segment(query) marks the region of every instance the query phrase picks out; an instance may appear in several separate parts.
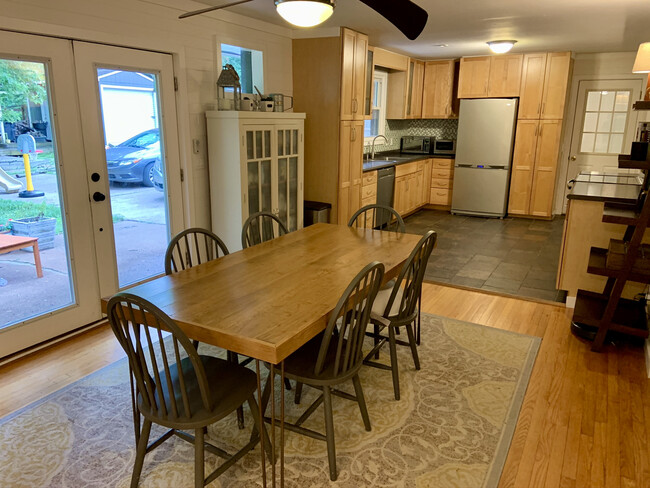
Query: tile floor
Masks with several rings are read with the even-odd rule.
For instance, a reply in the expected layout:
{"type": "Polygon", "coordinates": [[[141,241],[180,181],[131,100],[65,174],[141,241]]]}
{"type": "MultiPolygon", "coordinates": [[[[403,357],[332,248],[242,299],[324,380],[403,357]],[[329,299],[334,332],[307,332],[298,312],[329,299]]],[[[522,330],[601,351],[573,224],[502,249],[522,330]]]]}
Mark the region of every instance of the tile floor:
{"type": "Polygon", "coordinates": [[[425,276],[426,280],[460,285],[503,293],[555,301],[564,301],[566,293],[556,290],[555,283],[563,230],[564,217],[557,217],[552,221],[545,221],[516,218],[494,219],[453,215],[448,212],[432,210],[421,210],[405,219],[407,232],[423,233],[432,228],[438,235],[437,246],[430,259],[425,276]]]}

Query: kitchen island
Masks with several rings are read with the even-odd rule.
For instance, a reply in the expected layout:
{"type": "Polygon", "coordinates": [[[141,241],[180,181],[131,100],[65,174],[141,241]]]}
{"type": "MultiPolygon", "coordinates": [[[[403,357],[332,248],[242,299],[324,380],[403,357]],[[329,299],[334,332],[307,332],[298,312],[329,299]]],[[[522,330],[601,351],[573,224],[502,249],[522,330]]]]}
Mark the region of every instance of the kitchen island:
{"type": "MultiPolygon", "coordinates": [[[[625,225],[602,222],[605,203],[614,203],[624,205],[632,205],[636,202],[642,187],[642,176],[637,174],[607,174],[585,173],[578,176],[568,197],[568,204],[564,227],[563,239],[557,277],[557,288],[567,291],[567,307],[573,308],[578,288],[601,293],[607,279],[602,276],[587,273],[590,250],[592,246],[596,247],[607,248],[611,239],[622,239],[626,229],[625,225]]],[[[644,290],[645,285],[629,282],[624,289],[623,296],[630,299],[644,290]]],[[[650,236],[646,236],[643,242],[650,242],[650,236]]]]}

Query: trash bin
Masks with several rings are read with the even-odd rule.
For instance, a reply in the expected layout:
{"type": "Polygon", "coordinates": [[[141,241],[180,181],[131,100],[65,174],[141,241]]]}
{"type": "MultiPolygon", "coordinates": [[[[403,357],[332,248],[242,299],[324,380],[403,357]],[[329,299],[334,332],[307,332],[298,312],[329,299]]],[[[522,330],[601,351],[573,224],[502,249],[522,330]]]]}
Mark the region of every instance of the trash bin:
{"type": "Polygon", "coordinates": [[[330,218],[331,204],[322,202],[312,201],[305,200],[304,203],[304,226],[306,227],[315,223],[329,223],[330,218]]]}

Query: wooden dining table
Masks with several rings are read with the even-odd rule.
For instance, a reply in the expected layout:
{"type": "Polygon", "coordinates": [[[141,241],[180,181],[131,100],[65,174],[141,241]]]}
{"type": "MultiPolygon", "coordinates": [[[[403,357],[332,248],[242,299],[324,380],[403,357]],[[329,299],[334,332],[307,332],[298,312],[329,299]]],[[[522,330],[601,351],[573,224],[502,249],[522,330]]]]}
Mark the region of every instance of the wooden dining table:
{"type": "MultiPolygon", "coordinates": [[[[169,315],[190,338],[281,367],[285,358],[326,328],[328,318],[349,283],[365,265],[376,260],[385,265],[384,281],[388,281],[396,276],[421,236],[319,223],[263,243],[200,265],[135,286],[127,291],[153,303],[169,315]]],[[[102,298],[102,308],[105,313],[109,297],[102,298]]]]}

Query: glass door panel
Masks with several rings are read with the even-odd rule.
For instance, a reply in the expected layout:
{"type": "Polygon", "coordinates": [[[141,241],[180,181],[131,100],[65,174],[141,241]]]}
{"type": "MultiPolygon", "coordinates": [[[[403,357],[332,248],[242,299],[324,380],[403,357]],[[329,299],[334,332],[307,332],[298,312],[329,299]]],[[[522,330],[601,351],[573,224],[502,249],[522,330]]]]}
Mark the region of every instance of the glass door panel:
{"type": "Polygon", "coordinates": [[[0,340],[0,358],[70,331],[101,318],[98,276],[93,243],[92,224],[82,138],[71,41],[0,31],[0,43],[3,53],[0,60],[0,208],[0,340]],[[38,244],[38,253],[34,252],[33,242],[38,244]]]}
{"type": "Polygon", "coordinates": [[[287,127],[278,129],[278,178],[277,182],[278,202],[278,216],[285,224],[290,232],[299,229],[298,193],[299,171],[298,157],[300,149],[300,142],[299,131],[297,128],[287,127]]]}

